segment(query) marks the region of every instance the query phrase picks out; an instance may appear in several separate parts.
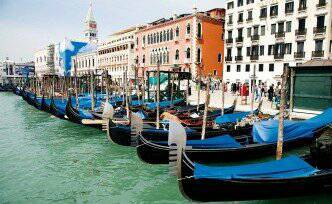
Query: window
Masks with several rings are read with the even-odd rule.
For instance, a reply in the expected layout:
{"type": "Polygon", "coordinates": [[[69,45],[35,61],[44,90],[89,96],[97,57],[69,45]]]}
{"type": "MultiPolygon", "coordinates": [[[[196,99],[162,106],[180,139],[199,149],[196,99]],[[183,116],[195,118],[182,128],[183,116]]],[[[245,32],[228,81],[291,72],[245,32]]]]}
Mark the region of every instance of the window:
{"type": "Polygon", "coordinates": [[[238,16],[238,21],[239,23],[243,22],[243,13],[239,13],[238,16]]]}
{"type": "Polygon", "coordinates": [[[246,52],[246,56],[250,56],[251,54],[251,47],[247,47],[246,52]]]}
{"type": "Polygon", "coordinates": [[[266,27],[265,26],[261,26],[261,36],[265,36],[265,29],[266,27]]]}
{"type": "Polygon", "coordinates": [[[264,54],[264,45],[261,45],[260,48],[260,56],[263,56],[264,54]]]}
{"type": "Polygon", "coordinates": [[[222,56],[220,52],[218,55],[218,62],[220,63],[222,60],[222,56]]]}
{"type": "Polygon", "coordinates": [[[274,72],[274,64],[269,64],[269,72],[274,72]]]}
{"type": "Polygon", "coordinates": [[[292,52],[292,43],[286,43],[285,46],[285,54],[291,54],[292,52]]]}
{"type": "Polygon", "coordinates": [[[163,35],[161,31],[159,35],[160,41],[161,42],[163,42],[163,35]]]}
{"type": "Polygon", "coordinates": [[[171,29],[170,32],[170,40],[173,40],[173,29],[171,29]]]}
{"type": "Polygon", "coordinates": [[[190,48],[187,48],[186,53],[186,58],[189,59],[190,59],[191,55],[190,50],[190,48]]]}
{"type": "Polygon", "coordinates": [[[187,27],[187,32],[186,32],[188,36],[190,33],[190,24],[188,22],[187,27]]]}
{"type": "Polygon", "coordinates": [[[304,42],[297,42],[297,52],[299,53],[303,53],[304,51],[304,42]]]}
{"type": "Polygon", "coordinates": [[[170,34],[168,29],[167,32],[166,37],[167,35],[166,40],[169,41],[170,39],[170,34]]]}
{"type": "Polygon", "coordinates": [[[250,72],[250,65],[248,63],[245,68],[245,72],[250,72]]]}
{"type": "Polygon", "coordinates": [[[196,59],[199,64],[201,61],[201,50],[199,47],[197,50],[197,59],[196,59]]]}
{"type": "Polygon", "coordinates": [[[271,6],[270,9],[270,16],[273,17],[277,16],[278,14],[278,5],[273,5],[275,6],[271,6]]]}
{"type": "Polygon", "coordinates": [[[227,65],[226,70],[228,72],[230,72],[231,68],[231,66],[229,65],[227,65]]]}
{"type": "Polygon", "coordinates": [[[306,25],[306,19],[304,18],[300,19],[299,18],[298,25],[299,23],[298,30],[300,31],[304,31],[306,28],[305,23],[306,25]]]}
{"type": "Polygon", "coordinates": [[[294,2],[286,2],[285,5],[285,12],[286,14],[293,13],[294,9],[294,2]]]}
{"type": "Polygon", "coordinates": [[[137,36],[136,41],[136,45],[140,44],[139,43],[139,38],[137,36]]]}
{"type": "Polygon", "coordinates": [[[179,60],[179,50],[176,50],[175,59],[175,60],[179,60]]]}
{"type": "Polygon", "coordinates": [[[323,40],[316,40],[315,43],[315,51],[323,51],[323,40]]]}
{"type": "Polygon", "coordinates": [[[227,3],[227,9],[233,9],[234,7],[234,2],[231,2],[227,3]]]}
{"type": "Polygon", "coordinates": [[[237,72],[241,72],[241,65],[237,65],[237,69],[236,70],[237,72]]]}
{"type": "Polygon", "coordinates": [[[271,34],[275,34],[276,32],[276,24],[272,24],[271,27],[271,34]]]}
{"type": "Polygon", "coordinates": [[[238,7],[243,6],[243,0],[237,0],[237,5],[238,7]]]}
{"type": "Polygon", "coordinates": [[[229,15],[228,20],[228,24],[233,24],[233,15],[229,15]]]}
{"type": "Polygon", "coordinates": [[[247,37],[250,38],[251,36],[251,28],[247,28],[247,37]]]}
{"type": "Polygon", "coordinates": [[[242,56],[242,47],[238,47],[237,50],[237,56],[242,56]]]}
{"type": "MultiPolygon", "coordinates": [[[[180,30],[179,32],[179,27],[177,27],[176,30],[176,37],[179,37],[179,34],[180,30]]],[[[165,36],[165,33],[164,34],[165,36]]]]}
{"type": "Polygon", "coordinates": [[[248,16],[247,21],[251,21],[253,18],[252,14],[252,10],[248,11],[248,16]]]}
{"type": "Polygon", "coordinates": [[[317,28],[321,28],[325,27],[325,16],[317,16],[317,28]]]}
{"type": "Polygon", "coordinates": [[[217,70],[214,70],[213,72],[214,76],[217,76],[217,70]]]}
{"type": "Polygon", "coordinates": [[[142,39],[143,44],[145,44],[146,38],[147,37],[143,36],[143,41],[142,39]]]}
{"type": "Polygon", "coordinates": [[[287,21],[286,24],[286,32],[291,32],[291,28],[292,22],[291,21],[287,21]]]}
{"type": "Polygon", "coordinates": [[[201,23],[198,23],[198,26],[197,37],[200,38],[202,37],[202,27],[201,23]]]}
{"type": "Polygon", "coordinates": [[[273,55],[274,53],[274,45],[269,45],[268,48],[268,55],[273,55]]]}
{"type": "Polygon", "coordinates": [[[259,64],[259,70],[257,71],[262,72],[264,71],[264,64],[259,64]]]}
{"type": "Polygon", "coordinates": [[[267,16],[267,8],[265,7],[266,8],[261,8],[260,13],[260,18],[266,18],[267,16]]]}
{"type": "Polygon", "coordinates": [[[306,4],[306,0],[299,0],[299,10],[302,11],[300,10],[305,10],[307,8],[306,4]]]}

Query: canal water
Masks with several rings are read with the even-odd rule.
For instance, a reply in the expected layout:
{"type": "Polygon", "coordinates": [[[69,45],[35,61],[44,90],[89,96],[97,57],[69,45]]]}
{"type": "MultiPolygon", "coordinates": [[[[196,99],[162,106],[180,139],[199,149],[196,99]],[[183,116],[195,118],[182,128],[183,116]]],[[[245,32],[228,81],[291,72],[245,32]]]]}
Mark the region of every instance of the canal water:
{"type": "MultiPolygon", "coordinates": [[[[58,119],[38,110],[24,102],[21,98],[10,93],[0,93],[0,203],[125,203],[188,203],[179,192],[176,179],[168,174],[168,165],[148,165],[141,162],[138,158],[134,148],[123,147],[115,145],[108,141],[104,132],[58,119]]],[[[302,198],[284,199],[269,201],[253,201],[249,203],[332,203],[332,195],[321,195],[302,198]]]]}

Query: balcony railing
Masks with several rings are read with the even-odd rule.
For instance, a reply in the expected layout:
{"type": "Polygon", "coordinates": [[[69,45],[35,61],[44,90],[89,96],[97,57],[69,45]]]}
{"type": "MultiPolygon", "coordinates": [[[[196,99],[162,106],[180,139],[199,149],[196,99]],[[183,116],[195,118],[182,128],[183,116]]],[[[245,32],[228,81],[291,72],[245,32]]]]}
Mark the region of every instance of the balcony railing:
{"type": "Polygon", "coordinates": [[[250,58],[250,60],[258,60],[259,59],[259,55],[255,54],[256,55],[251,55],[250,58]]]}
{"type": "Polygon", "coordinates": [[[287,14],[292,14],[294,12],[293,9],[286,9],[285,12],[287,14]]]}
{"type": "Polygon", "coordinates": [[[324,34],[326,31],[326,26],[322,27],[314,27],[314,29],[313,30],[314,34],[324,34]]]}
{"type": "Polygon", "coordinates": [[[300,29],[295,31],[296,36],[301,36],[306,35],[307,31],[307,29],[300,29]]]}
{"type": "Polygon", "coordinates": [[[274,59],[284,59],[284,54],[282,53],[278,53],[274,54],[274,59]]]}
{"type": "Polygon", "coordinates": [[[247,18],[246,21],[249,22],[253,20],[253,18],[251,17],[249,18],[247,18]]]}
{"type": "Polygon", "coordinates": [[[275,33],[275,37],[278,38],[284,38],[285,36],[285,32],[281,31],[283,32],[279,32],[275,33]]]}
{"type": "Polygon", "coordinates": [[[226,56],[225,59],[226,62],[228,62],[232,61],[232,56],[226,56]]]}
{"type": "Polygon", "coordinates": [[[243,19],[240,19],[236,22],[239,23],[243,23],[243,19]]]}
{"type": "Polygon", "coordinates": [[[317,8],[324,7],[326,6],[327,2],[325,1],[320,0],[318,4],[316,6],[317,8]]]}
{"type": "Polygon", "coordinates": [[[241,61],[243,60],[243,56],[235,56],[235,60],[236,62],[241,61]]]}
{"type": "Polygon", "coordinates": [[[278,15],[278,13],[277,12],[274,12],[270,13],[270,16],[271,18],[279,16],[278,15]]]}
{"type": "Polygon", "coordinates": [[[312,57],[323,57],[324,55],[324,51],[313,51],[312,53],[312,57]]]}
{"type": "Polygon", "coordinates": [[[233,38],[228,38],[227,40],[226,38],[226,43],[229,44],[233,43],[233,38]]]}
{"type": "Polygon", "coordinates": [[[295,52],[294,54],[294,58],[299,59],[301,59],[305,57],[305,52],[295,52]]]}
{"type": "Polygon", "coordinates": [[[237,43],[242,43],[243,41],[243,37],[237,37],[236,40],[237,43]]]}
{"type": "Polygon", "coordinates": [[[260,19],[264,19],[267,18],[267,14],[265,13],[266,14],[261,14],[260,17],[260,19]]]}
{"type": "Polygon", "coordinates": [[[304,11],[307,9],[307,6],[305,6],[301,5],[300,7],[299,5],[298,11],[301,11],[299,12],[304,11]]]}
{"type": "Polygon", "coordinates": [[[227,25],[233,25],[233,21],[229,21],[228,20],[227,25]]]}
{"type": "Polygon", "coordinates": [[[251,41],[258,41],[260,36],[258,35],[255,35],[251,36],[251,41]]]}

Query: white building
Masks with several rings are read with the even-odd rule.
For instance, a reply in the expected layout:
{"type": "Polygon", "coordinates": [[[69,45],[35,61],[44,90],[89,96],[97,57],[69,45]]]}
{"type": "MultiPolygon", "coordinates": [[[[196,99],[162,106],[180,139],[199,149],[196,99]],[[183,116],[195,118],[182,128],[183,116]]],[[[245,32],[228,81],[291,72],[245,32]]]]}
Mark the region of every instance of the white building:
{"type": "Polygon", "coordinates": [[[141,27],[133,27],[128,29],[122,30],[111,35],[110,35],[108,39],[101,43],[98,47],[98,60],[99,68],[103,70],[108,70],[108,72],[111,76],[112,80],[122,84],[123,82],[124,73],[128,70],[128,78],[134,78],[135,74],[135,65],[136,67],[135,60],[134,52],[135,42],[135,34],[141,27]]]}
{"type": "Polygon", "coordinates": [[[5,85],[3,84],[7,84],[14,83],[15,79],[26,77],[27,75],[31,75],[30,76],[34,74],[33,72],[34,68],[34,63],[32,62],[15,62],[6,58],[6,60],[0,62],[0,84],[5,85]]]}
{"type": "Polygon", "coordinates": [[[98,68],[98,56],[97,45],[95,44],[89,44],[82,48],[81,48],[77,55],[73,56],[72,59],[73,63],[72,64],[71,73],[72,77],[75,73],[75,69],[76,71],[77,76],[81,76],[83,75],[90,74],[91,72],[100,74],[100,72],[98,68]]]}
{"type": "Polygon", "coordinates": [[[327,59],[332,57],[331,52],[332,37],[331,21],[332,7],[331,0],[226,0],[227,6],[225,36],[225,61],[223,77],[226,82],[249,82],[252,76],[254,67],[256,68],[257,81],[269,84],[274,83],[279,80],[285,66],[294,66],[312,59],[327,59]]]}

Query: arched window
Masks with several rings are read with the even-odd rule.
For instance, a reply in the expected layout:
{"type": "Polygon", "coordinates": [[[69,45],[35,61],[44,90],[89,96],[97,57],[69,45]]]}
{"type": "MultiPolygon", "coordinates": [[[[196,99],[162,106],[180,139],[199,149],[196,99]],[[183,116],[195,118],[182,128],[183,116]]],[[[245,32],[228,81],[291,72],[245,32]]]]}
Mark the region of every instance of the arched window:
{"type": "Polygon", "coordinates": [[[170,35],[169,30],[167,30],[167,36],[166,40],[169,41],[170,35]]]}
{"type": "MultiPolygon", "coordinates": [[[[145,55],[143,55],[142,62],[143,63],[145,63],[145,55]]],[[[138,60],[138,55],[137,58],[138,60]]]]}
{"type": "Polygon", "coordinates": [[[167,50],[166,59],[166,63],[169,63],[169,52],[167,50]]]}
{"type": "Polygon", "coordinates": [[[178,26],[176,29],[176,37],[179,37],[179,33],[180,31],[178,26]]]}
{"type": "Polygon", "coordinates": [[[157,43],[156,42],[156,34],[154,34],[153,39],[153,44],[157,43]]]}
{"type": "Polygon", "coordinates": [[[157,38],[157,43],[159,43],[159,33],[156,34],[157,38]]]}
{"type": "Polygon", "coordinates": [[[143,43],[144,45],[145,43],[146,37],[144,35],[143,37],[143,41],[142,39],[143,43]]]}
{"type": "Polygon", "coordinates": [[[163,42],[163,36],[161,31],[159,35],[160,35],[160,42],[163,42]]]}
{"type": "Polygon", "coordinates": [[[189,55],[191,55],[190,50],[190,48],[187,48],[186,53],[186,58],[189,59],[190,59],[191,56],[189,55]]]}
{"type": "Polygon", "coordinates": [[[179,50],[176,50],[175,56],[175,60],[179,60],[179,50]]]}
{"type": "Polygon", "coordinates": [[[148,44],[150,44],[150,35],[148,35],[148,44]]]}
{"type": "Polygon", "coordinates": [[[202,27],[201,23],[198,23],[198,28],[197,37],[200,38],[202,37],[202,27]]]}
{"type": "Polygon", "coordinates": [[[222,59],[221,53],[219,53],[218,56],[218,62],[220,63],[222,59]]]}
{"type": "Polygon", "coordinates": [[[163,55],[163,64],[166,64],[167,62],[166,56],[166,52],[164,52],[163,55]]]}
{"type": "Polygon", "coordinates": [[[199,64],[201,61],[201,50],[199,47],[197,50],[197,59],[196,59],[199,64]]]}
{"type": "Polygon", "coordinates": [[[159,58],[159,62],[161,65],[163,61],[163,57],[162,53],[160,53],[159,58]]]}
{"type": "Polygon", "coordinates": [[[166,31],[163,31],[163,41],[166,41],[166,31]]]}
{"type": "Polygon", "coordinates": [[[150,64],[153,64],[153,56],[151,52],[150,55],[150,64]]]}
{"type": "Polygon", "coordinates": [[[170,40],[173,40],[173,29],[171,29],[170,32],[170,40]]]}
{"type": "Polygon", "coordinates": [[[191,30],[190,24],[188,22],[186,29],[186,34],[190,34],[191,30]]]}

